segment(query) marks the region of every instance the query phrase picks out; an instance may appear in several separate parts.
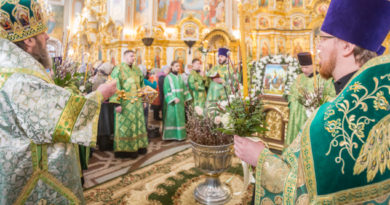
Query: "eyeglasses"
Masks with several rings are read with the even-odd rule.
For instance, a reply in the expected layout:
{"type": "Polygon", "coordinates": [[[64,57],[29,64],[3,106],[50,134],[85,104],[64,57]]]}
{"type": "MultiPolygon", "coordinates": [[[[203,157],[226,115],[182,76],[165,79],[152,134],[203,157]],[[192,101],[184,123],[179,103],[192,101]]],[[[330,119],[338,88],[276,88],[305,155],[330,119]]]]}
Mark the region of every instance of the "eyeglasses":
{"type": "Polygon", "coordinates": [[[320,38],[327,39],[336,38],[334,36],[326,35],[319,35],[320,38]]]}
{"type": "Polygon", "coordinates": [[[325,41],[323,40],[335,38],[334,36],[326,35],[319,35],[320,42],[321,41],[325,41]]]}
{"type": "Polygon", "coordinates": [[[320,35],[318,36],[317,36],[316,40],[316,44],[318,44],[325,41],[325,40],[329,39],[336,38],[336,37],[328,35],[320,35]]]}

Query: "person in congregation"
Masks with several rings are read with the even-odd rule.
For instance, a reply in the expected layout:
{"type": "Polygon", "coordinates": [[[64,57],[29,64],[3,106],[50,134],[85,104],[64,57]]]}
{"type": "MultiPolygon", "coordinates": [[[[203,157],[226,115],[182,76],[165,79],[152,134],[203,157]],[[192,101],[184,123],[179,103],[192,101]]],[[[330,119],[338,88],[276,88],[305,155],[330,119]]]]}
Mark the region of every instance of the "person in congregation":
{"type": "Polygon", "coordinates": [[[115,111],[115,124],[114,145],[115,157],[121,158],[125,158],[129,157],[133,159],[137,158],[139,154],[146,154],[147,152],[148,141],[144,116],[144,109],[142,98],[138,96],[138,92],[144,85],[144,78],[140,69],[135,64],[135,52],[131,50],[126,50],[123,55],[124,62],[115,67],[111,75],[112,79],[116,79],[118,90],[123,92],[124,96],[120,96],[116,94],[110,98],[110,102],[117,104],[115,111]]]}
{"type": "Polygon", "coordinates": [[[191,72],[193,69],[191,64],[187,65],[186,65],[183,73],[181,73],[181,76],[186,86],[188,87],[188,80],[189,76],[191,73],[191,72]]]}
{"type": "Polygon", "coordinates": [[[163,140],[177,140],[181,141],[186,139],[185,118],[185,102],[192,99],[187,87],[182,79],[181,75],[178,73],[180,69],[180,63],[177,61],[173,61],[171,64],[171,72],[165,77],[163,90],[164,94],[164,107],[163,136],[163,140]]]}
{"type": "Polygon", "coordinates": [[[155,120],[157,117],[157,120],[162,120],[162,122],[165,118],[164,102],[165,97],[164,94],[164,81],[166,77],[171,71],[171,66],[167,65],[166,65],[162,67],[161,72],[157,75],[158,79],[159,94],[161,115],[162,117],[161,119],[159,115],[160,112],[158,110],[158,113],[154,114],[155,120]]]}
{"type": "MultiPolygon", "coordinates": [[[[102,103],[101,108],[99,119],[97,137],[98,135],[97,143],[100,151],[109,151],[113,150],[113,145],[114,123],[114,105],[107,100],[102,103]]],[[[94,92],[97,87],[107,81],[114,67],[110,62],[106,62],[101,64],[101,65],[97,67],[97,73],[92,81],[93,85],[92,88],[94,92]]]]}
{"type": "Polygon", "coordinates": [[[218,64],[220,65],[215,66],[209,70],[207,71],[206,76],[211,79],[209,86],[209,88],[207,94],[206,104],[206,108],[208,108],[217,102],[218,102],[227,98],[225,90],[225,85],[224,84],[229,77],[229,72],[233,75],[233,71],[228,67],[228,54],[229,50],[226,48],[219,48],[218,51],[218,64]]]}
{"type": "Polygon", "coordinates": [[[162,105],[161,97],[162,93],[162,87],[160,87],[159,76],[162,72],[163,73],[160,69],[156,69],[156,68],[152,70],[153,74],[150,76],[149,81],[153,83],[156,82],[157,84],[156,89],[158,92],[158,96],[151,104],[151,108],[153,111],[153,119],[156,121],[161,121],[162,119],[160,116],[162,105]]]}
{"type": "Polygon", "coordinates": [[[93,92],[85,96],[74,94],[70,91],[55,85],[50,76],[46,73],[45,68],[51,68],[51,61],[46,47],[49,37],[46,32],[47,28],[44,21],[41,7],[36,0],[22,0],[18,1],[4,1],[0,4],[1,16],[14,25],[11,29],[0,26],[0,116],[0,204],[36,204],[40,203],[55,204],[85,204],[80,179],[79,163],[74,144],[92,146],[96,145],[96,134],[101,102],[116,93],[116,82],[102,84],[93,92]],[[20,23],[17,14],[26,11],[30,14],[26,26],[20,23]],[[31,26],[32,20],[34,18],[34,26],[31,26]]]}
{"type": "MultiPolygon", "coordinates": [[[[157,83],[155,80],[153,83],[149,81],[150,75],[150,70],[149,72],[145,66],[144,65],[141,69],[144,79],[143,79],[145,87],[146,86],[148,86],[154,89],[158,88],[157,87],[157,83]]],[[[144,102],[146,103],[146,106],[144,106],[144,114],[145,124],[146,130],[148,134],[148,138],[150,134],[150,131],[148,127],[149,109],[149,103],[144,102]]]]}
{"type": "Polygon", "coordinates": [[[192,103],[193,107],[197,106],[203,109],[204,109],[205,104],[207,95],[206,90],[205,83],[206,79],[203,71],[202,70],[201,65],[202,65],[200,60],[196,58],[192,60],[192,70],[190,74],[188,79],[188,83],[189,89],[192,95],[192,103]]]}
{"type": "Polygon", "coordinates": [[[289,108],[289,122],[287,127],[287,131],[285,141],[285,145],[286,147],[293,142],[298,133],[300,129],[306,121],[308,117],[310,117],[311,110],[317,108],[316,105],[312,105],[306,106],[302,103],[308,103],[313,102],[313,104],[316,100],[321,100],[325,102],[329,100],[335,96],[335,89],[331,79],[327,80],[322,78],[319,74],[314,75],[313,70],[313,65],[311,53],[307,52],[302,52],[297,55],[300,66],[303,73],[299,75],[295,80],[291,86],[290,91],[288,96],[289,108]],[[316,96],[314,100],[312,96],[316,96]]]}
{"type": "Polygon", "coordinates": [[[235,135],[235,153],[241,159],[256,167],[256,179],[255,204],[274,203],[276,199],[285,204],[388,204],[390,200],[390,166],[389,140],[390,114],[390,55],[376,57],[384,52],[383,42],[390,30],[390,0],[332,0],[321,28],[319,45],[320,53],[320,74],[326,79],[333,77],[337,95],[335,99],[322,105],[306,122],[297,138],[283,153],[281,157],[273,154],[260,142],[253,142],[235,135]]]}

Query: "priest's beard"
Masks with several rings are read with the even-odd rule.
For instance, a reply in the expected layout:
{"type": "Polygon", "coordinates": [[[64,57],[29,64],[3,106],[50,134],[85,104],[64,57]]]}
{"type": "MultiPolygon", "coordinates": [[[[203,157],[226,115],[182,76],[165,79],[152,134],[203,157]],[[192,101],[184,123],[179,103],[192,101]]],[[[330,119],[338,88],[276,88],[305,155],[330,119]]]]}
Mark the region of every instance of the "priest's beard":
{"type": "Polygon", "coordinates": [[[217,62],[221,65],[225,65],[227,63],[227,59],[225,60],[220,60],[217,62]]]}
{"type": "Polygon", "coordinates": [[[321,62],[321,64],[319,72],[322,77],[326,79],[328,79],[332,77],[332,74],[335,69],[336,63],[336,54],[335,52],[331,52],[328,60],[324,62],[321,62]]]}
{"type": "Polygon", "coordinates": [[[36,60],[42,64],[44,68],[51,68],[52,66],[52,62],[47,50],[43,45],[42,42],[37,39],[36,38],[37,45],[32,48],[32,52],[30,53],[36,60]]]}
{"type": "Polygon", "coordinates": [[[177,75],[178,75],[178,71],[172,71],[172,74],[177,75]]]}

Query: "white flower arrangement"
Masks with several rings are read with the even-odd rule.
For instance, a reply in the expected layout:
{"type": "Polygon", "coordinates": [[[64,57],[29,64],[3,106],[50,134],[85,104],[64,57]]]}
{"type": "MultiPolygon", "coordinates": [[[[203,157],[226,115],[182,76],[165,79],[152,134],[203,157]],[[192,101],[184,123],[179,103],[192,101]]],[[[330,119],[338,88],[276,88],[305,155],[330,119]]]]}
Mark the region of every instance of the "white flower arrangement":
{"type": "Polygon", "coordinates": [[[221,124],[222,118],[221,116],[216,116],[214,119],[214,123],[217,125],[221,124]]]}
{"type": "Polygon", "coordinates": [[[195,113],[199,116],[203,116],[203,112],[204,112],[202,108],[198,106],[195,106],[195,113]]]}
{"type": "Polygon", "coordinates": [[[213,123],[219,126],[217,130],[226,134],[232,135],[235,134],[242,136],[250,136],[256,133],[263,133],[266,131],[265,124],[265,116],[262,110],[262,105],[261,98],[258,93],[255,87],[252,87],[249,91],[248,96],[244,97],[244,90],[241,84],[233,87],[240,89],[235,90],[228,96],[226,100],[221,101],[212,106],[210,106],[208,110],[212,110],[216,112],[209,112],[213,114],[213,123]]]}
{"type": "Polygon", "coordinates": [[[264,72],[267,64],[286,64],[288,65],[287,70],[287,77],[285,82],[285,86],[284,95],[287,95],[293,82],[300,72],[300,66],[298,60],[288,55],[274,55],[270,56],[266,56],[261,58],[261,59],[254,63],[253,81],[252,82],[255,89],[256,90],[260,91],[261,94],[263,91],[264,72]]]}
{"type": "Polygon", "coordinates": [[[224,113],[226,114],[222,115],[221,120],[221,122],[224,128],[227,129],[232,129],[232,125],[233,126],[230,121],[230,114],[228,113],[224,113]]]}
{"type": "Polygon", "coordinates": [[[85,91],[85,86],[83,85],[82,84],[79,88],[80,91],[83,92],[85,91]]]}

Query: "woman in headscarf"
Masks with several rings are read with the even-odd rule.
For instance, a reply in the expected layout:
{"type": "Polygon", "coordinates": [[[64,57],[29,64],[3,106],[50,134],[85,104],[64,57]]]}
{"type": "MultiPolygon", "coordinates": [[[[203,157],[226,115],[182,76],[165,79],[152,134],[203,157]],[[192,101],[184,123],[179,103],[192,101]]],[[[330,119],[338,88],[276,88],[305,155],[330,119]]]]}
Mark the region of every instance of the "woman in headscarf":
{"type": "MultiPolygon", "coordinates": [[[[102,103],[101,108],[98,125],[97,143],[100,151],[106,151],[113,150],[113,145],[114,123],[114,105],[108,102],[108,100],[102,103]]],[[[93,80],[93,90],[95,90],[99,85],[104,83],[108,80],[108,76],[110,75],[114,67],[111,63],[107,62],[102,64],[96,68],[97,72],[93,80]]]]}
{"type": "MultiPolygon", "coordinates": [[[[156,89],[157,85],[157,82],[153,82],[153,83],[149,81],[149,77],[150,73],[145,66],[141,65],[139,65],[141,71],[144,77],[144,85],[147,86],[152,87],[150,88],[156,89]]],[[[148,119],[149,107],[149,103],[147,103],[145,101],[144,104],[146,103],[146,107],[145,105],[144,108],[144,113],[146,129],[148,133],[148,136],[150,136],[150,132],[148,128],[148,119]]]]}
{"type": "Polygon", "coordinates": [[[92,90],[95,91],[99,85],[100,85],[106,82],[108,78],[108,77],[111,73],[114,66],[110,63],[107,62],[105,63],[102,62],[101,64],[96,67],[96,74],[92,80],[93,86],[92,85],[92,90]]]}

